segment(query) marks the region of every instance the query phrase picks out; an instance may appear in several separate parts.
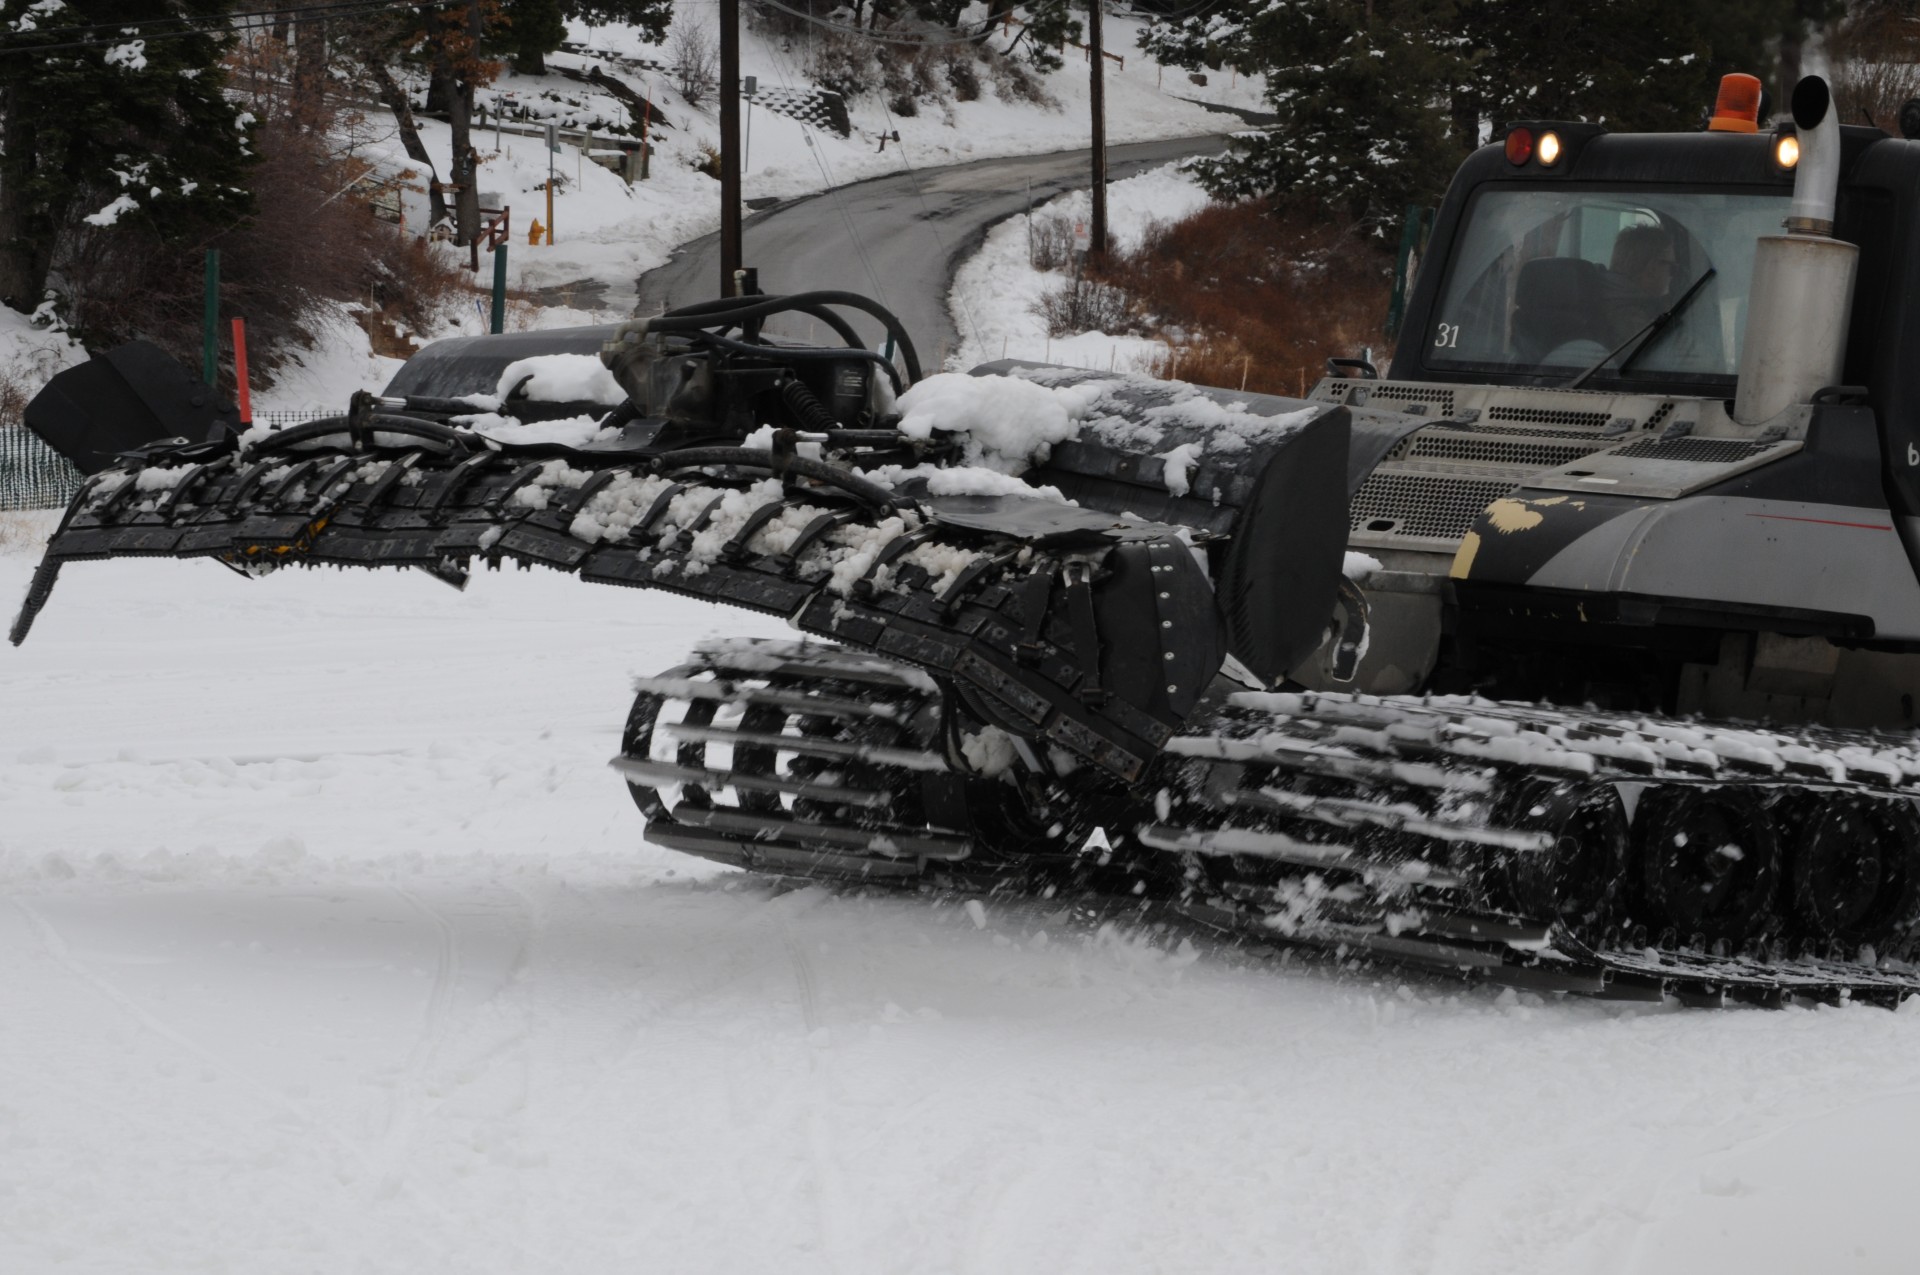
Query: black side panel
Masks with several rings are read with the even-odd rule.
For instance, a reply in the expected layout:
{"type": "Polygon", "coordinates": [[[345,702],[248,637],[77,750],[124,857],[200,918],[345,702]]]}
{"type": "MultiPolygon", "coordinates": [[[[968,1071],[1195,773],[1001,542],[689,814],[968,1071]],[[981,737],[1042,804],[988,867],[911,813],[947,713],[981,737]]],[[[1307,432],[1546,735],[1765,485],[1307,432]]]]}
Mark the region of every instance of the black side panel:
{"type": "Polygon", "coordinates": [[[475,393],[494,394],[503,370],[520,359],[564,353],[598,355],[603,344],[610,339],[617,325],[608,324],[446,339],[431,343],[406,361],[382,392],[386,395],[452,399],[475,393]]]}
{"type": "Polygon", "coordinates": [[[165,438],[178,438],[196,442],[210,439],[223,428],[238,428],[237,410],[159,348],[145,341],[134,341],[96,355],[86,363],[57,374],[25,408],[25,422],[36,435],[88,475],[107,467],[118,454],[165,438]]]}
{"type": "Polygon", "coordinates": [[[1323,415],[1287,439],[1260,474],[1239,519],[1216,581],[1216,592],[1226,623],[1230,650],[1255,674],[1272,684],[1307,657],[1320,644],[1334,607],[1349,530],[1347,474],[1351,430],[1349,411],[1342,409],[1323,415]]]}
{"type": "Polygon", "coordinates": [[[1166,720],[1184,720],[1217,674],[1228,650],[1206,578],[1186,544],[1170,537],[1149,541],[1132,541],[1115,547],[1102,562],[1102,580],[1095,593],[1102,686],[1122,701],[1166,720]]]}

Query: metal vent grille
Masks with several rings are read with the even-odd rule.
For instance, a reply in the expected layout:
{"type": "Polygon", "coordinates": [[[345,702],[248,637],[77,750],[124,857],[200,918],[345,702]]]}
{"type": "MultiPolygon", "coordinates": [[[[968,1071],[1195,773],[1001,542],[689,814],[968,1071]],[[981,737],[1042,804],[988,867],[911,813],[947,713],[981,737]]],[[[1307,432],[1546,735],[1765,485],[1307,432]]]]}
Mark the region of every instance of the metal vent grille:
{"type": "Polygon", "coordinates": [[[1375,470],[1354,495],[1350,507],[1353,530],[1458,542],[1489,503],[1511,493],[1514,482],[1375,470]]]}
{"type": "Polygon", "coordinates": [[[1597,429],[1606,425],[1610,418],[1606,412],[1590,412],[1510,406],[1493,406],[1488,409],[1487,418],[1492,421],[1508,421],[1568,427],[1597,429]]]}
{"type": "Polygon", "coordinates": [[[1668,401],[1661,404],[1648,418],[1643,427],[1650,430],[1658,428],[1672,413],[1676,405],[1674,401],[1668,401]]]}
{"type": "Polygon", "coordinates": [[[1611,440],[1604,436],[1596,436],[1593,431],[1544,425],[1504,425],[1475,423],[1471,428],[1476,435],[1495,435],[1518,436],[1536,439],[1549,438],[1555,441],[1580,441],[1595,440],[1597,445],[1603,445],[1611,440]]]}
{"type": "Polygon", "coordinates": [[[1602,440],[1569,439],[1565,441],[1534,438],[1525,441],[1512,437],[1481,437],[1474,434],[1431,433],[1416,435],[1406,456],[1411,459],[1447,460],[1544,468],[1552,468],[1582,459],[1605,444],[1602,440]]]}
{"type": "Polygon", "coordinates": [[[1612,454],[1622,458],[1649,459],[1698,463],[1729,464],[1749,459],[1774,447],[1773,443],[1736,440],[1684,437],[1670,440],[1649,439],[1634,443],[1612,454]]]}
{"type": "Polygon", "coordinates": [[[1453,391],[1437,387],[1405,386],[1389,382],[1376,386],[1369,398],[1425,403],[1435,405],[1437,415],[1446,416],[1454,413],[1455,397],[1453,391]]]}

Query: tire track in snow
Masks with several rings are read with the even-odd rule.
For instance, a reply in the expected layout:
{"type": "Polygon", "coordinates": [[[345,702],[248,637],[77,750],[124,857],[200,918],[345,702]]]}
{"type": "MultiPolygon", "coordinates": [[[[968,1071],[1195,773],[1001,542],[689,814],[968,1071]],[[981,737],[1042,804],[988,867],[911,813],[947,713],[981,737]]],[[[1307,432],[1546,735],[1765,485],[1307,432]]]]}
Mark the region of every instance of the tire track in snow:
{"type": "Polygon", "coordinates": [[[374,1171],[371,1189],[388,1190],[394,1185],[398,1167],[415,1138],[425,1112],[425,1075],[448,1032],[450,1008],[460,976],[460,954],[456,930],[443,914],[406,888],[394,887],[394,893],[431,925],[436,937],[435,973],[425,1006],[422,1027],[406,1057],[400,1078],[390,1087],[387,1123],[371,1159],[374,1171]]]}
{"type": "MultiPolygon", "coordinates": [[[[805,1107],[805,1144],[812,1171],[809,1193],[823,1257],[830,1270],[848,1270],[844,1255],[851,1251],[842,1221],[853,1216],[846,1179],[837,1159],[833,1123],[828,1113],[838,1106],[836,1095],[827,1092],[834,1074],[831,1061],[831,1028],[822,1021],[819,973],[803,949],[790,918],[782,925],[782,939],[795,979],[806,1037],[807,1071],[802,1097],[805,1107]]],[[[810,901],[808,911],[821,900],[810,901]]]]}
{"type": "Polygon", "coordinates": [[[76,955],[56,925],[25,899],[16,895],[9,900],[27,921],[50,957],[73,977],[84,984],[143,1029],[163,1039],[201,1061],[283,1115],[321,1135],[339,1149],[361,1175],[370,1172],[371,1160],[367,1149],[280,1092],[261,1082],[223,1055],[209,1049],[161,1019],[109,979],[95,971],[76,955]]]}
{"type": "Polygon", "coordinates": [[[555,1113],[558,1119],[571,1120],[590,1110],[608,1083],[625,1077],[634,1059],[652,1045],[649,1033],[662,1017],[690,1003],[708,1001],[722,990],[774,967],[781,957],[758,942],[742,947],[742,934],[757,941],[774,920],[812,909],[827,897],[823,891],[810,887],[776,894],[760,902],[747,897],[741,902],[756,902],[755,910],[747,916],[690,929],[691,940],[675,951],[674,969],[685,973],[686,984],[678,990],[646,1000],[635,1012],[626,1015],[613,1032],[627,1042],[610,1053],[591,1078],[582,1078],[574,1087],[574,1100],[555,1113]]]}
{"type": "MultiPolygon", "coordinates": [[[[514,954],[497,985],[463,1014],[455,1015],[454,1007],[466,971],[459,928],[440,910],[411,890],[393,886],[393,893],[429,924],[435,936],[435,969],[423,1009],[420,1028],[405,1058],[400,1076],[389,1087],[387,1124],[369,1158],[369,1169],[360,1200],[366,1211],[382,1196],[403,1190],[434,1210],[451,1237],[471,1231],[471,1225],[425,1195],[422,1182],[409,1181],[407,1170],[444,1098],[429,1100],[429,1082],[458,1023],[501,998],[528,967],[534,936],[545,925],[542,911],[520,886],[507,884],[524,909],[514,954]]],[[[524,1118],[531,1062],[527,1055],[532,1033],[532,1011],[529,1004],[520,1026],[484,1052],[465,1060],[475,1071],[461,1086],[474,1084],[482,1073],[517,1062],[521,1141],[527,1140],[524,1118]]],[[[520,1235],[501,1239],[511,1258],[509,1269],[526,1269],[531,1247],[525,1233],[528,1215],[524,1196],[516,1196],[520,1235]]],[[[372,1227],[359,1232],[358,1260],[370,1269],[380,1265],[365,1249],[380,1238],[372,1227]]]]}

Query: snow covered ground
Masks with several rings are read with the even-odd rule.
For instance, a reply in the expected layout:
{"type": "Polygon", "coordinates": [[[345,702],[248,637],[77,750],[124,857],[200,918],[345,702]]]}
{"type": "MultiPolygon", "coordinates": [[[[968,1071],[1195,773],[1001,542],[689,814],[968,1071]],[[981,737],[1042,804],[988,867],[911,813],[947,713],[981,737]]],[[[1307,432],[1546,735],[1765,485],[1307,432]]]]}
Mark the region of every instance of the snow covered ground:
{"type": "MultiPolygon", "coordinates": [[[[0,1270],[17,1271],[688,1271],[1889,1272],[1913,1270],[1920,1246],[1905,1210],[1910,1143],[1920,1134],[1920,1014],[1867,1010],[1668,1012],[1505,995],[1090,927],[1037,906],[987,905],[981,926],[953,903],[775,888],[648,847],[623,786],[608,769],[632,674],[667,668],[703,633],[773,634],[773,622],[541,574],[481,575],[465,595],[418,576],[291,572],[250,583],[209,564],[119,562],[74,566],[26,647],[0,652],[0,1270]]],[[[21,596],[34,556],[0,549],[0,599],[21,596]]]]}

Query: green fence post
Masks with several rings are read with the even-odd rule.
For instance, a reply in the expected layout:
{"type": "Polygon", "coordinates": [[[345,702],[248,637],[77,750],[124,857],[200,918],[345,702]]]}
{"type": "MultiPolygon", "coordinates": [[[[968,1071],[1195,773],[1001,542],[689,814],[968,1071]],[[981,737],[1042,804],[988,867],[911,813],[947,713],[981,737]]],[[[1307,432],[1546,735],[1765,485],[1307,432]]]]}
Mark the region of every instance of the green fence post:
{"type": "Polygon", "coordinates": [[[508,249],[506,242],[503,238],[494,248],[494,267],[490,329],[493,334],[503,333],[508,249]]]}
{"type": "Polygon", "coordinates": [[[216,385],[218,366],[218,324],[219,249],[209,249],[206,254],[203,338],[203,370],[205,382],[210,386],[216,385]]]}

